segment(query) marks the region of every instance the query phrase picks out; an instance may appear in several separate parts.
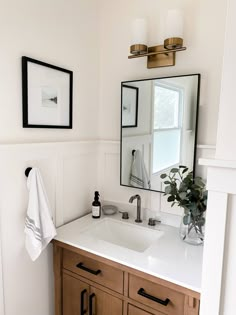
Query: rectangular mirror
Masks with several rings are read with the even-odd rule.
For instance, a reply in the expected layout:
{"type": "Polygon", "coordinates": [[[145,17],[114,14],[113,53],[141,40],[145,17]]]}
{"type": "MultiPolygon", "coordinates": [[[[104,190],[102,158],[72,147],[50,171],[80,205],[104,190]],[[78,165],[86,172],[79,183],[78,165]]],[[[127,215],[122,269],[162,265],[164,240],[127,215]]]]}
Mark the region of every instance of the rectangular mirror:
{"type": "Polygon", "coordinates": [[[184,165],[194,171],[196,148],[197,128],[200,82],[200,74],[185,75],[132,81],[126,81],[121,83],[121,130],[120,185],[161,192],[164,188],[160,175],[167,172],[172,168],[180,165],[184,165]]]}

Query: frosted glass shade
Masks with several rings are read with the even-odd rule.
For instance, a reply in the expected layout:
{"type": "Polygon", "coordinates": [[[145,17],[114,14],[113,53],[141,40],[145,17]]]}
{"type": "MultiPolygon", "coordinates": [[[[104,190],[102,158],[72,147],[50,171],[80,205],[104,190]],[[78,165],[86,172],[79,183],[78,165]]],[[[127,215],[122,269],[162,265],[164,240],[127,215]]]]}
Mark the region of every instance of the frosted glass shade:
{"type": "Polygon", "coordinates": [[[141,44],[142,45],[146,45],[147,43],[147,23],[146,19],[142,18],[138,18],[140,19],[135,19],[132,24],[132,36],[131,45],[137,45],[141,44]]]}
{"type": "Polygon", "coordinates": [[[166,38],[172,38],[174,37],[179,38],[183,38],[183,12],[180,10],[169,10],[167,14],[166,23],[165,39],[166,38]]]}

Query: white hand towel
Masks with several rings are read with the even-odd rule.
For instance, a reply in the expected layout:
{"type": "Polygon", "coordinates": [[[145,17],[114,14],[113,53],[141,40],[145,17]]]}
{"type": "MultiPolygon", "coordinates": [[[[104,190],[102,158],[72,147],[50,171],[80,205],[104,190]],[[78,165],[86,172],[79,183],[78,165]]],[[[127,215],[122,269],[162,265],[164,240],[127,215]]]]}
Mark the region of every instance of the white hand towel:
{"type": "Polygon", "coordinates": [[[131,169],[130,180],[130,186],[148,189],[152,188],[151,187],[150,182],[143,158],[140,150],[136,150],[134,153],[133,158],[131,169]]]}
{"type": "Polygon", "coordinates": [[[29,191],[29,200],[26,218],[25,221],[25,246],[28,253],[32,260],[35,261],[39,257],[41,253],[56,234],[56,230],[52,220],[52,216],[46,192],[41,175],[37,168],[32,168],[29,174],[27,181],[27,187],[29,191]]]}

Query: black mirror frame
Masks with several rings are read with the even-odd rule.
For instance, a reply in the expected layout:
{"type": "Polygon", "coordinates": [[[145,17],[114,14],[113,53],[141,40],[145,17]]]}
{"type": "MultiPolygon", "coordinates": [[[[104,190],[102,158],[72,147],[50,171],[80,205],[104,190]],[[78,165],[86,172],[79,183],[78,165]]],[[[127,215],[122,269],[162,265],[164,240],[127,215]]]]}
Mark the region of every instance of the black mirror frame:
{"type": "Polygon", "coordinates": [[[122,81],[121,84],[121,100],[120,129],[120,186],[129,187],[129,188],[142,190],[156,192],[163,193],[163,191],[156,190],[143,188],[135,187],[123,184],[122,183],[122,96],[123,98],[122,87],[123,85],[127,85],[134,82],[147,81],[160,79],[164,79],[182,77],[193,76],[197,76],[198,80],[197,93],[196,116],[195,140],[194,143],[193,164],[193,176],[195,176],[196,168],[196,154],[197,148],[198,128],[199,108],[200,95],[201,75],[202,74],[196,73],[192,74],[188,74],[171,76],[159,77],[144,79],[131,80],[127,81],[122,81]]]}

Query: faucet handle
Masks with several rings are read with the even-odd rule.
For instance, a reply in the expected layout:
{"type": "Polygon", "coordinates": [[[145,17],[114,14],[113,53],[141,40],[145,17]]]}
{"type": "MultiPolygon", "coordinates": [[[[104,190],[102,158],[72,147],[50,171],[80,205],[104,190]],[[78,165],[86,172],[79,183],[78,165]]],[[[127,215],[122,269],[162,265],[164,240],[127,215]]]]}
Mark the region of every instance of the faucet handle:
{"type": "Polygon", "coordinates": [[[148,225],[153,226],[157,225],[155,224],[157,223],[161,223],[161,220],[156,219],[152,218],[149,218],[148,225]]]}
{"type": "Polygon", "coordinates": [[[129,219],[129,213],[125,211],[119,211],[122,215],[122,219],[126,219],[125,220],[129,219]]]}
{"type": "Polygon", "coordinates": [[[126,219],[125,220],[129,219],[129,216],[128,212],[123,212],[122,215],[122,219],[126,219]]]}

